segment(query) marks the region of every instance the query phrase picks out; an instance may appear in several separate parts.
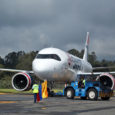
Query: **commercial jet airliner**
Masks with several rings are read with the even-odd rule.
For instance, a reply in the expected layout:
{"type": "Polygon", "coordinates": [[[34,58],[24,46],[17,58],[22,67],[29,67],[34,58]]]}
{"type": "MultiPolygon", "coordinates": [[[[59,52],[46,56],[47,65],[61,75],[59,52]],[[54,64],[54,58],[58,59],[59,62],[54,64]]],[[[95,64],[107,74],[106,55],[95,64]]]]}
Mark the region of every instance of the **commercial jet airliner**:
{"type": "MultiPolygon", "coordinates": [[[[89,62],[88,61],[88,55],[89,37],[89,32],[87,32],[85,48],[84,53],[83,59],[81,59],[68,53],[57,48],[47,48],[43,49],[40,51],[39,52],[35,58],[32,63],[32,71],[21,70],[11,69],[6,69],[0,68],[1,72],[2,71],[19,72],[12,77],[12,84],[13,88],[19,91],[22,91],[31,89],[32,83],[32,77],[30,76],[30,72],[31,73],[35,74],[38,78],[42,80],[64,82],[66,82],[64,83],[74,81],[77,79],[78,75],[92,75],[93,70],[93,68],[89,62]]],[[[96,75],[97,77],[103,84],[104,85],[112,89],[114,89],[115,87],[115,80],[113,76],[111,74],[115,73],[115,72],[111,72],[107,73],[97,72],[99,73],[93,73],[93,75],[96,75]]]]}

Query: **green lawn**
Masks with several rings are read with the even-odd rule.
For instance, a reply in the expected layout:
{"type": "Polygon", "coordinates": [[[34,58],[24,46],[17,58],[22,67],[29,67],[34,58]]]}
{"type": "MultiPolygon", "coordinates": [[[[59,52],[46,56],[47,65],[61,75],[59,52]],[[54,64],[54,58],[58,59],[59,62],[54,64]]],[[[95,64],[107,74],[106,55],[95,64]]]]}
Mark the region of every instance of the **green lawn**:
{"type": "Polygon", "coordinates": [[[0,93],[16,93],[14,94],[23,93],[32,93],[32,90],[28,91],[17,91],[14,89],[0,89],[0,93]]]}
{"type": "MultiPolygon", "coordinates": [[[[28,94],[32,93],[32,90],[26,91],[17,91],[14,89],[0,89],[0,93],[9,93],[20,94],[22,93],[25,94],[23,93],[28,94]]],[[[60,91],[64,91],[61,89],[53,89],[53,90],[55,93],[60,91]]]]}

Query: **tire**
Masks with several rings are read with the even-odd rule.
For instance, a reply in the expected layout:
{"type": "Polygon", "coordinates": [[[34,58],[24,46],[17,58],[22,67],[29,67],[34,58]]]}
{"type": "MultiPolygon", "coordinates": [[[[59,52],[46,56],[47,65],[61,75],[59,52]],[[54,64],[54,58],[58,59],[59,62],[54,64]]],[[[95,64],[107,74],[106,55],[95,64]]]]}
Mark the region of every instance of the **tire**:
{"type": "Polygon", "coordinates": [[[48,93],[48,97],[53,97],[54,95],[54,91],[51,91],[48,87],[47,89],[48,93]]]}
{"type": "Polygon", "coordinates": [[[48,96],[49,98],[50,94],[50,90],[51,89],[47,88],[48,96]]]}
{"type": "Polygon", "coordinates": [[[102,100],[109,100],[111,98],[109,97],[101,97],[102,100]]]}
{"type": "Polygon", "coordinates": [[[98,94],[96,89],[92,88],[88,90],[87,95],[88,99],[91,100],[97,100],[98,98],[98,94]]]}
{"type": "Polygon", "coordinates": [[[74,90],[71,88],[67,88],[66,91],[66,95],[67,99],[73,99],[75,95],[74,90]]]}

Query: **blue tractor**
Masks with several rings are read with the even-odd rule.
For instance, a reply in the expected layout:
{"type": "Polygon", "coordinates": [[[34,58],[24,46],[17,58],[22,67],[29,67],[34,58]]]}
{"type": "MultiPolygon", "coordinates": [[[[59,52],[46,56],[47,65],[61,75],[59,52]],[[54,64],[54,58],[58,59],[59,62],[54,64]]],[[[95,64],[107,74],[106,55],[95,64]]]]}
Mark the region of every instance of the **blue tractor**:
{"type": "Polygon", "coordinates": [[[99,96],[100,97],[101,97],[102,100],[109,100],[112,95],[113,97],[113,91],[110,89],[101,85],[102,84],[98,81],[89,81],[85,82],[85,86],[81,85],[78,85],[81,83],[77,81],[75,81],[73,82],[69,85],[65,87],[63,91],[63,95],[65,95],[68,99],[72,99],[76,96],[78,96],[82,99],[97,100],[99,96]]]}

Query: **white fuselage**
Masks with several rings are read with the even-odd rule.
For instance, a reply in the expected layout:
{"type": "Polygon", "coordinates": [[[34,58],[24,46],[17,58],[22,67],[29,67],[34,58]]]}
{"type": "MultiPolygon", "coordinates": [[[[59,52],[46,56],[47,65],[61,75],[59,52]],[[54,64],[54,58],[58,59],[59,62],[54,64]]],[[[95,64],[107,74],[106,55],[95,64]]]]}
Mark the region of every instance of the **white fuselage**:
{"type": "Polygon", "coordinates": [[[36,76],[43,80],[45,79],[49,81],[59,81],[66,82],[76,80],[78,72],[79,73],[83,73],[92,72],[92,68],[91,64],[86,61],[84,61],[84,60],[74,56],[68,53],[56,48],[46,48],[42,50],[41,50],[33,61],[32,65],[33,69],[34,72],[36,76]]]}

